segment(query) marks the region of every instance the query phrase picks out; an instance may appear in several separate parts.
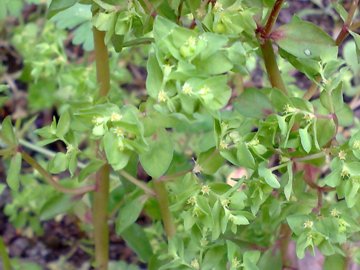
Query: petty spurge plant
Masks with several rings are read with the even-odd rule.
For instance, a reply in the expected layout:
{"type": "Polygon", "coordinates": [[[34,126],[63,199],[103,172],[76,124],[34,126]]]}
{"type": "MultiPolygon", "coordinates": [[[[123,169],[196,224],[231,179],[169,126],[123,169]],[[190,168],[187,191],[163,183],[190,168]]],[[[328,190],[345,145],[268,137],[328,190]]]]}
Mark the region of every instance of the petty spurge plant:
{"type": "MultiPolygon", "coordinates": [[[[41,233],[41,221],[66,213],[78,215],[94,245],[93,268],[104,270],[109,268],[109,226],[115,224],[116,232],[148,267],[155,270],[176,269],[297,269],[297,262],[309,251],[325,258],[324,269],[346,269],[351,262],[359,262],[360,200],[360,137],[359,122],[355,115],[359,102],[358,78],[360,53],[359,23],[356,19],[358,0],[343,5],[342,1],[332,1],[332,8],[340,15],[342,28],[334,39],[318,26],[294,15],[289,23],[278,25],[277,18],[286,0],[171,0],[116,1],[112,0],[52,0],[47,11],[48,21],[40,32],[35,24],[28,24],[15,31],[12,43],[24,56],[25,71],[22,79],[29,83],[29,106],[35,116],[42,108],[57,107],[52,123],[33,132],[35,118],[13,124],[10,115],[3,120],[1,131],[1,154],[7,167],[7,183],[12,192],[13,201],[4,210],[16,227],[31,226],[35,233],[41,233]],[[146,59],[146,92],[134,96],[119,88],[119,82],[132,83],[121,63],[125,61],[141,66],[146,59]],[[66,32],[55,28],[72,29],[73,44],[82,44],[88,59],[76,64],[64,52],[63,42],[66,32]],[[263,87],[246,86],[245,81],[251,82],[253,71],[263,67],[265,83],[263,87]],[[311,85],[305,92],[297,86],[293,76],[301,72],[311,85]],[[152,221],[145,227],[135,223],[142,213],[152,221]],[[54,153],[54,144],[61,145],[63,150],[54,153]]],[[[4,266],[11,270],[11,262],[3,251],[4,266]]]]}

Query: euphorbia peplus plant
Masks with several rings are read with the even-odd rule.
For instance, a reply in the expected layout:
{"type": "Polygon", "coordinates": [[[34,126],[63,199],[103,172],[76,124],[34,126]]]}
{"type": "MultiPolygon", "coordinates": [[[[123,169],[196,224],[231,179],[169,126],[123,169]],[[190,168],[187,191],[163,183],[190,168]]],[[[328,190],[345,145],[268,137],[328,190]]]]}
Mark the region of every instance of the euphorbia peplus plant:
{"type": "MultiPolygon", "coordinates": [[[[7,181],[14,193],[27,188],[20,175],[22,160],[29,164],[58,192],[69,194],[85,204],[91,203],[95,250],[94,265],[97,269],[108,269],[109,223],[115,221],[116,231],[151,269],[293,269],[297,263],[292,257],[290,245],[295,240],[297,257],[302,259],[308,249],[314,252],[317,248],[325,258],[325,265],[346,268],[350,260],[358,261],[358,239],[360,212],[360,131],[351,109],[358,103],[359,93],[351,83],[352,71],[338,53],[338,48],[350,33],[360,51],[360,37],[356,32],[360,22],[354,20],[359,1],[353,0],[347,11],[337,2],[332,3],[344,22],[335,41],[319,27],[294,15],[290,23],[275,27],[277,17],[285,1],[277,0],[170,1],[52,0],[47,14],[59,21],[86,9],[92,20],[98,92],[77,97],[76,101],[68,101],[59,118],[36,132],[42,137],[41,146],[60,140],[68,147],[66,152],[52,153],[19,137],[25,133],[15,131],[9,117],[2,122],[1,139],[5,147],[0,154],[10,159],[7,181]],[[148,51],[146,89],[147,99],[132,105],[118,99],[118,95],[110,95],[112,71],[109,67],[109,57],[115,58],[125,47],[142,46],[148,51]],[[262,59],[269,83],[263,88],[242,88],[238,80],[248,79],[257,59],[262,59]],[[294,84],[290,71],[299,71],[313,82],[305,93],[294,84]],[[152,219],[152,225],[145,229],[135,223],[142,211],[152,219]],[[49,156],[49,161],[40,163],[26,152],[27,148],[49,156]],[[138,162],[152,180],[147,183],[136,178],[138,162]],[[70,173],[65,182],[55,180],[53,175],[66,172],[70,173]],[[349,105],[343,102],[344,94],[354,99],[349,105]],[[241,178],[229,173],[235,169],[242,172],[241,178]],[[116,207],[108,206],[115,200],[116,207]],[[232,92],[237,97],[231,101],[232,92]]],[[[74,34],[91,50],[92,44],[82,31],[74,34]]]]}

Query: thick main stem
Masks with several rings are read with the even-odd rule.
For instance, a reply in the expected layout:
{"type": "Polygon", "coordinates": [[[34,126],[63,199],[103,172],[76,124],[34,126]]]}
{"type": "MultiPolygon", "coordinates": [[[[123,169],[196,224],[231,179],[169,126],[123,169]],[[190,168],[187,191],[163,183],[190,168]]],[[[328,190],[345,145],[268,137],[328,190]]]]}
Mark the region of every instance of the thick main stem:
{"type": "Polygon", "coordinates": [[[275,54],[272,45],[271,41],[267,38],[262,45],[261,43],[261,49],[265,65],[269,80],[272,86],[273,87],[277,88],[287,95],[287,91],[284,83],[282,79],[280,71],[278,67],[275,54]]]}
{"type": "Polygon", "coordinates": [[[94,231],[95,251],[96,269],[101,270],[108,270],[109,246],[109,237],[108,218],[108,214],[109,186],[109,177],[110,167],[106,163],[96,174],[97,189],[94,193],[93,202],[93,221],[94,231]]]}
{"type": "MultiPolygon", "coordinates": [[[[108,216],[109,184],[110,168],[109,164],[104,164],[96,174],[96,189],[94,193],[92,210],[93,218],[95,249],[95,257],[96,269],[101,270],[108,270],[109,250],[109,239],[108,216]]],[[[93,30],[96,66],[97,80],[100,87],[99,94],[101,97],[105,97],[108,93],[110,88],[110,76],[108,55],[108,51],[104,41],[105,33],[94,28],[93,30]]],[[[97,155],[101,158],[99,151],[97,155]]]]}
{"type": "Polygon", "coordinates": [[[169,207],[169,203],[168,194],[164,182],[161,182],[157,180],[154,180],[154,190],[155,190],[159,205],[162,219],[165,231],[166,234],[168,239],[172,238],[175,234],[176,233],[176,229],[169,207]]]}
{"type": "Polygon", "coordinates": [[[280,12],[282,6],[285,0],[276,0],[276,1],[273,7],[265,25],[262,30],[260,27],[259,36],[260,45],[265,65],[269,80],[272,86],[273,87],[277,88],[287,95],[287,90],[281,76],[281,74],[277,64],[276,57],[272,45],[270,38],[271,33],[272,29],[276,22],[278,16],[280,12]]]}
{"type": "Polygon", "coordinates": [[[284,0],[277,0],[274,5],[268,18],[263,32],[264,34],[264,36],[268,37],[270,34],[274,25],[275,25],[277,19],[280,12],[282,6],[284,2],[284,0]]]}

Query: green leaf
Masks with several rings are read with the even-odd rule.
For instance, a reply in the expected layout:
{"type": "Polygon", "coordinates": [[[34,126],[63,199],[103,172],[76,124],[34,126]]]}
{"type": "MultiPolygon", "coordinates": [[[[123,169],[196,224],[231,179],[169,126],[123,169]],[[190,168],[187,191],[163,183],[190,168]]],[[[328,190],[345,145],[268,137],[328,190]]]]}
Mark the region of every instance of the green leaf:
{"type": "Polygon", "coordinates": [[[113,168],[115,170],[121,170],[127,165],[130,158],[130,153],[125,148],[124,150],[120,149],[120,148],[119,144],[122,139],[117,137],[113,132],[107,132],[102,139],[106,156],[107,159],[109,163],[113,168]]]}
{"type": "Polygon", "coordinates": [[[320,147],[322,147],[328,143],[334,137],[336,133],[336,127],[332,119],[326,119],[318,118],[316,121],[316,128],[317,140],[320,147]]]}
{"type": "Polygon", "coordinates": [[[154,178],[158,178],[164,174],[170,166],[173,156],[174,146],[170,136],[166,131],[167,130],[163,130],[163,129],[153,135],[149,140],[149,150],[139,155],[140,162],[144,169],[148,174],[154,178]]]}
{"type": "Polygon", "coordinates": [[[321,104],[330,112],[328,113],[335,113],[341,110],[344,106],[343,96],[342,89],[342,84],[338,84],[340,85],[332,91],[327,91],[325,90],[321,92],[320,97],[321,104]]]}
{"type": "Polygon", "coordinates": [[[309,133],[307,128],[301,128],[300,130],[299,128],[299,133],[302,146],[304,150],[308,153],[311,151],[311,146],[312,148],[311,141],[311,137],[309,133]]]}
{"type": "Polygon", "coordinates": [[[69,8],[74,5],[79,1],[77,0],[52,0],[48,9],[48,13],[47,17],[50,18],[52,17],[59,12],[68,8],[69,8]]]}
{"type": "Polygon", "coordinates": [[[278,121],[278,125],[280,129],[281,135],[281,136],[285,138],[288,129],[286,121],[286,117],[282,116],[276,115],[278,121]]]}
{"type": "Polygon", "coordinates": [[[153,252],[147,236],[142,228],[137,224],[135,223],[129,227],[124,231],[122,232],[121,236],[125,241],[130,248],[138,255],[140,260],[144,262],[148,262],[151,258],[153,256],[153,252]]]}
{"type": "Polygon", "coordinates": [[[68,111],[68,110],[63,113],[62,113],[58,122],[56,130],[56,134],[60,139],[64,139],[65,134],[69,131],[70,127],[70,114],[68,111]]]}
{"type": "Polygon", "coordinates": [[[346,257],[343,256],[339,254],[334,254],[334,255],[326,257],[324,262],[323,269],[326,270],[332,270],[345,269],[347,268],[347,264],[346,257]]]}
{"type": "Polygon", "coordinates": [[[286,218],[288,224],[292,231],[297,235],[301,234],[304,230],[304,222],[310,218],[304,215],[294,214],[295,215],[291,215],[286,218]]]}
{"type": "Polygon", "coordinates": [[[47,220],[51,219],[60,214],[65,213],[71,209],[76,203],[76,200],[74,200],[72,195],[65,194],[61,193],[59,193],[46,202],[42,207],[40,211],[40,220],[44,221],[47,220]]]}
{"type": "Polygon", "coordinates": [[[360,63],[360,35],[352,31],[349,31],[349,33],[353,36],[356,46],[356,52],[358,60],[358,63],[360,63]]]}
{"type": "Polygon", "coordinates": [[[212,175],[213,174],[224,164],[224,159],[220,154],[218,150],[214,147],[205,152],[200,153],[199,158],[198,156],[197,162],[200,166],[202,169],[201,171],[206,174],[212,175]]]}
{"type": "Polygon", "coordinates": [[[236,110],[241,114],[247,117],[261,119],[273,112],[272,104],[271,103],[267,96],[258,89],[254,88],[249,88],[251,89],[247,89],[242,93],[234,104],[236,110]]]}
{"type": "Polygon", "coordinates": [[[84,180],[85,178],[99,170],[104,164],[104,162],[100,160],[94,160],[87,164],[87,166],[81,170],[78,176],[78,181],[80,182],[84,180]]]}
{"type": "Polygon", "coordinates": [[[309,22],[298,20],[293,20],[292,22],[279,27],[276,31],[276,36],[278,37],[276,40],[277,43],[282,49],[299,58],[316,58],[316,59],[329,57],[336,58],[337,54],[337,47],[333,39],[325,32],[320,28],[314,24],[309,22]]]}
{"type": "Polygon", "coordinates": [[[10,146],[15,146],[17,143],[17,139],[15,135],[14,129],[11,122],[11,118],[12,117],[8,116],[3,120],[1,130],[1,137],[3,138],[4,142],[10,146]]]}
{"type": "Polygon", "coordinates": [[[341,182],[341,170],[340,168],[333,171],[324,178],[324,183],[329,186],[331,187],[335,187],[339,185],[341,182]]]}
{"type": "Polygon", "coordinates": [[[206,79],[201,87],[208,88],[210,91],[206,94],[200,94],[200,96],[202,100],[206,107],[210,110],[218,110],[224,107],[228,102],[231,96],[231,89],[228,87],[227,82],[227,76],[223,75],[225,76],[213,76],[206,79]]]}
{"type": "Polygon", "coordinates": [[[201,60],[199,66],[200,69],[209,74],[212,75],[222,74],[229,71],[233,66],[231,62],[226,56],[224,53],[214,53],[216,54],[212,55],[206,59],[201,60]]]}
{"type": "Polygon", "coordinates": [[[260,258],[261,253],[259,252],[261,251],[246,251],[243,256],[243,262],[244,270],[258,270],[260,269],[256,265],[260,258]]]}
{"type": "Polygon", "coordinates": [[[65,153],[59,152],[60,153],[56,153],[56,154],[51,160],[48,165],[48,169],[50,173],[56,174],[65,171],[68,167],[68,163],[69,163],[67,155],[65,153]]]}
{"type": "Polygon", "coordinates": [[[118,35],[116,34],[112,36],[111,41],[114,47],[116,52],[119,53],[122,51],[123,47],[124,39],[124,35],[118,35]]]}
{"type": "Polygon", "coordinates": [[[238,163],[241,166],[245,166],[243,167],[254,169],[255,167],[255,162],[254,158],[251,153],[247,146],[244,142],[238,143],[236,155],[238,163]]]}
{"type": "Polygon", "coordinates": [[[13,157],[10,162],[10,164],[7,175],[6,181],[10,188],[15,191],[18,191],[19,187],[20,179],[19,180],[21,168],[21,162],[22,160],[21,153],[17,152],[13,157]]]}
{"type": "Polygon", "coordinates": [[[92,31],[92,18],[91,5],[86,5],[77,3],[71,7],[58,13],[50,19],[56,23],[57,28],[64,29],[71,29],[73,36],[72,42],[76,45],[81,44],[83,48],[87,51],[92,51],[94,48],[93,36],[92,31]],[[76,16],[73,15],[76,14],[76,16]]]}
{"type": "Polygon", "coordinates": [[[260,176],[264,178],[266,183],[270,186],[274,188],[280,188],[280,184],[276,177],[272,172],[271,170],[263,166],[261,166],[258,171],[260,176]]]}
{"type": "Polygon", "coordinates": [[[138,218],[143,208],[145,201],[144,197],[140,196],[130,201],[127,201],[124,207],[120,208],[119,213],[116,220],[116,233],[120,235],[125,230],[135,222],[138,218]]]}
{"type": "Polygon", "coordinates": [[[293,171],[292,166],[293,166],[292,162],[289,162],[287,166],[288,183],[285,185],[284,189],[284,193],[287,200],[289,201],[290,197],[291,197],[293,181],[293,171]]]}
{"type": "Polygon", "coordinates": [[[155,53],[154,55],[153,53],[149,55],[149,58],[147,64],[147,71],[148,73],[146,81],[146,88],[147,92],[152,98],[156,99],[158,98],[158,94],[160,91],[162,87],[163,75],[157,59],[155,53]]]}

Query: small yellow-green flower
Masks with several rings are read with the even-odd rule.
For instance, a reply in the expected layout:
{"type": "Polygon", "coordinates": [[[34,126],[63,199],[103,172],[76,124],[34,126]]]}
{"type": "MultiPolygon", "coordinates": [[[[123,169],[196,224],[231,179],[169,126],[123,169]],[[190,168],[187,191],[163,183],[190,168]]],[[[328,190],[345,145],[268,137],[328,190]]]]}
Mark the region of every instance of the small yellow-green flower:
{"type": "Polygon", "coordinates": [[[210,185],[203,185],[201,189],[202,194],[204,194],[209,195],[209,194],[211,190],[212,189],[208,186],[210,185]]]}
{"type": "Polygon", "coordinates": [[[309,228],[310,230],[313,226],[313,221],[309,220],[308,220],[304,222],[304,228],[309,228]]]}
{"type": "Polygon", "coordinates": [[[185,83],[182,88],[182,92],[187,95],[191,95],[193,92],[193,90],[191,86],[189,85],[191,84],[185,83]]]}
{"type": "Polygon", "coordinates": [[[340,152],[339,150],[338,156],[340,160],[345,160],[346,158],[346,152],[342,150],[340,152]]]}
{"type": "Polygon", "coordinates": [[[168,100],[168,96],[164,90],[161,90],[158,94],[158,101],[161,102],[166,102],[168,100]]]}
{"type": "Polygon", "coordinates": [[[121,114],[113,112],[111,115],[110,120],[112,122],[116,122],[121,120],[123,116],[121,114]]]}

